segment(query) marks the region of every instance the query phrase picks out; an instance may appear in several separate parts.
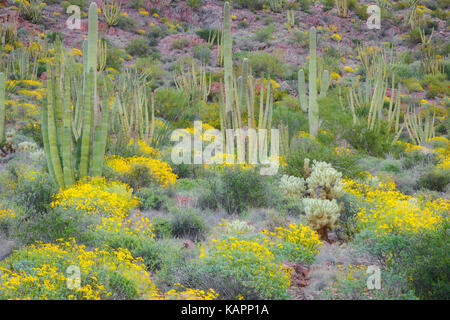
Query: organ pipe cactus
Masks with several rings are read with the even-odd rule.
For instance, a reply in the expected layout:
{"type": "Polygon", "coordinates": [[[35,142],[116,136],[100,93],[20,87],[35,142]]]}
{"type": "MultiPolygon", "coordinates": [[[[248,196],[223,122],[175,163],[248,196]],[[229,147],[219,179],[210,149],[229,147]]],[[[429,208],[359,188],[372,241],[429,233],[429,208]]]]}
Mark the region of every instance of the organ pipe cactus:
{"type": "MultiPolygon", "coordinates": [[[[255,107],[258,103],[256,97],[256,82],[252,75],[248,64],[248,60],[244,59],[242,63],[242,72],[239,78],[233,77],[231,24],[230,7],[229,2],[225,2],[224,9],[224,27],[222,39],[223,40],[224,68],[224,81],[225,91],[221,98],[220,104],[221,108],[219,113],[220,117],[221,129],[224,141],[234,139],[226,136],[226,129],[235,129],[237,145],[236,143],[237,158],[239,163],[244,163],[245,137],[242,135],[244,126],[243,120],[243,114],[247,111],[247,124],[249,129],[267,129],[269,134],[271,129],[273,102],[273,92],[270,80],[264,78],[260,80],[260,91],[259,110],[256,114],[255,107]]],[[[252,136],[249,135],[248,145],[249,149],[249,161],[251,156],[256,150],[256,143],[261,148],[270,144],[270,137],[268,134],[263,140],[254,141],[252,136]]],[[[234,152],[234,150],[227,150],[227,153],[234,152]]]]}
{"type": "Polygon", "coordinates": [[[102,104],[97,104],[98,99],[96,94],[97,82],[97,57],[95,57],[93,67],[89,67],[92,62],[89,55],[97,51],[96,33],[98,20],[94,19],[97,15],[96,4],[91,4],[90,10],[88,43],[83,47],[88,53],[83,63],[82,76],[78,77],[74,74],[74,61],[67,58],[64,53],[64,49],[58,41],[55,47],[55,59],[53,65],[47,64],[47,79],[46,83],[47,95],[42,107],[41,118],[41,124],[43,140],[49,172],[61,188],[70,186],[77,180],[89,175],[94,176],[101,176],[109,124],[109,111],[112,101],[108,101],[107,96],[110,92],[107,87],[107,81],[104,77],[104,88],[105,95],[102,104]],[[77,80],[71,85],[71,79],[82,79],[80,84],[77,80]],[[76,106],[71,105],[76,100],[76,106]]]}
{"type": "Polygon", "coordinates": [[[298,73],[298,90],[301,107],[303,111],[308,112],[309,126],[310,135],[316,136],[318,134],[319,126],[319,113],[318,98],[322,98],[325,97],[330,84],[330,78],[328,70],[324,70],[322,74],[321,83],[320,95],[318,95],[317,86],[318,73],[317,70],[316,41],[316,30],[313,26],[310,30],[310,39],[309,44],[310,48],[309,63],[309,101],[307,101],[305,78],[303,69],[300,69],[298,73]]]}
{"type": "Polygon", "coordinates": [[[405,115],[405,120],[406,128],[411,139],[414,143],[418,145],[422,145],[434,137],[435,137],[435,129],[434,125],[435,121],[435,112],[433,109],[433,114],[431,117],[430,105],[426,105],[422,108],[425,109],[425,118],[423,121],[421,113],[417,114],[415,109],[413,106],[405,115]]]}

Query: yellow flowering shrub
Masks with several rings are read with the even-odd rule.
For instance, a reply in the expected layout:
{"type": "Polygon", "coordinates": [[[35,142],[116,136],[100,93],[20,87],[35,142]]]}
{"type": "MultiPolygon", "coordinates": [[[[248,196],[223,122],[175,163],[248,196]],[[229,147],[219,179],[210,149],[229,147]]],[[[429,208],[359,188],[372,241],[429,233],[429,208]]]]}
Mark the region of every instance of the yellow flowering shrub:
{"type": "Polygon", "coordinates": [[[139,201],[132,194],[132,190],[125,184],[118,182],[110,182],[102,177],[97,177],[86,179],[56,194],[54,200],[51,205],[54,207],[73,208],[77,210],[81,210],[88,214],[105,214],[115,216],[125,217],[130,210],[138,205],[139,201]]]}
{"type": "MultiPolygon", "coordinates": [[[[144,140],[138,139],[137,143],[138,151],[143,155],[154,158],[159,158],[160,156],[160,151],[149,146],[148,145],[144,140]]],[[[132,138],[131,138],[128,144],[128,146],[133,146],[135,143],[134,139],[132,138]]]]}
{"type": "Polygon", "coordinates": [[[394,181],[382,182],[375,186],[348,179],[344,180],[345,184],[345,190],[367,205],[367,207],[361,207],[356,216],[359,230],[368,229],[374,230],[380,236],[386,235],[393,232],[410,233],[417,233],[424,229],[435,230],[444,219],[442,215],[450,210],[450,201],[441,198],[434,200],[427,196],[417,196],[415,197],[403,194],[397,190],[394,181]]]}
{"type": "Polygon", "coordinates": [[[114,171],[120,175],[130,174],[133,168],[137,166],[143,166],[147,168],[154,182],[158,184],[163,187],[167,187],[175,184],[177,176],[173,171],[169,164],[161,160],[140,156],[135,156],[127,158],[119,156],[106,157],[106,166],[110,167],[114,171]]]}
{"type": "Polygon", "coordinates": [[[109,182],[102,178],[90,178],[82,181],[75,185],[56,194],[52,203],[52,207],[58,207],[67,209],[71,208],[81,212],[85,216],[95,216],[99,220],[92,226],[94,230],[117,233],[122,232],[132,236],[143,236],[151,238],[154,236],[152,224],[149,219],[136,212],[133,217],[129,215],[130,210],[136,207],[140,202],[133,196],[130,188],[125,184],[118,182],[109,182]]]}
{"type": "Polygon", "coordinates": [[[224,277],[232,277],[245,287],[251,288],[263,297],[270,299],[279,299],[288,298],[287,288],[290,284],[291,269],[279,262],[275,256],[264,243],[261,243],[257,240],[244,240],[231,236],[220,239],[212,239],[207,249],[202,247],[200,258],[200,262],[205,264],[224,277]]]}
{"type": "Polygon", "coordinates": [[[5,208],[3,208],[0,204],[0,225],[3,223],[7,223],[11,221],[16,215],[15,214],[12,210],[5,208]]]}
{"type": "Polygon", "coordinates": [[[198,289],[185,288],[179,283],[175,283],[174,285],[178,289],[172,289],[166,292],[164,296],[164,300],[215,300],[219,295],[213,290],[215,289],[210,289],[206,291],[198,289]]]}
{"type": "Polygon", "coordinates": [[[0,299],[87,299],[91,300],[111,298],[139,298],[158,299],[160,296],[141,260],[133,258],[126,249],[104,250],[95,249],[91,251],[87,250],[85,246],[76,244],[74,240],[60,241],[56,244],[50,244],[38,243],[21,249],[15,252],[5,260],[0,263],[0,299]],[[72,272],[77,269],[79,270],[79,276],[81,281],[77,281],[72,272]]]}
{"type": "Polygon", "coordinates": [[[319,234],[308,226],[298,225],[296,223],[292,223],[287,227],[276,227],[274,232],[269,232],[263,229],[262,233],[274,240],[272,250],[276,254],[281,256],[292,262],[303,262],[312,263],[320,248],[323,244],[319,239],[319,234]]]}

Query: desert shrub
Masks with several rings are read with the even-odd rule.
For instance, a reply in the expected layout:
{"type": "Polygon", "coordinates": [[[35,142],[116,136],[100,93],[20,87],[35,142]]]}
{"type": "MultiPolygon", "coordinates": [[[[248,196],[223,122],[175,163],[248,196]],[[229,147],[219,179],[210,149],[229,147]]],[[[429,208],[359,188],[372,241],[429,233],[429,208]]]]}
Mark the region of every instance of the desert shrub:
{"type": "Polygon", "coordinates": [[[287,74],[287,68],[282,59],[280,52],[276,51],[272,53],[261,51],[258,51],[249,53],[248,60],[253,72],[259,76],[265,75],[266,77],[270,76],[272,78],[285,78],[287,74]]]}
{"type": "Polygon", "coordinates": [[[47,211],[36,214],[29,212],[18,214],[13,223],[12,232],[15,238],[24,244],[30,244],[35,242],[36,240],[48,242],[52,242],[58,239],[64,239],[73,238],[82,241],[86,241],[90,238],[90,234],[87,232],[91,221],[82,216],[75,209],[70,209],[54,208],[47,211]]]}
{"type": "Polygon", "coordinates": [[[2,190],[6,196],[12,203],[17,210],[24,213],[26,215],[31,215],[36,216],[47,212],[51,209],[52,195],[58,190],[50,178],[45,172],[42,172],[43,168],[22,169],[12,162],[8,167],[5,176],[2,177],[3,186],[2,190]]]}
{"type": "Polygon", "coordinates": [[[291,151],[286,160],[286,166],[282,169],[285,174],[296,176],[305,176],[304,161],[306,158],[326,162],[332,165],[332,167],[341,172],[347,177],[356,177],[360,175],[361,171],[358,164],[358,159],[357,155],[350,153],[345,153],[339,154],[331,147],[322,145],[308,138],[302,138],[292,142],[291,145],[291,151]]]}
{"type": "Polygon", "coordinates": [[[418,181],[418,185],[419,189],[424,188],[435,191],[441,192],[445,191],[446,187],[450,184],[450,170],[440,170],[434,168],[426,172],[422,175],[418,181]]]}
{"type": "Polygon", "coordinates": [[[334,230],[339,238],[345,240],[351,240],[354,236],[357,231],[356,226],[355,218],[356,214],[360,211],[361,206],[357,204],[357,198],[351,194],[345,193],[340,200],[341,208],[338,223],[338,227],[334,230]]]}
{"type": "Polygon", "coordinates": [[[208,46],[207,44],[198,44],[200,45],[195,45],[193,49],[193,57],[199,60],[204,63],[208,63],[211,59],[211,50],[208,46]]]}
{"type": "Polygon", "coordinates": [[[427,231],[421,234],[416,234],[405,250],[405,254],[399,262],[402,266],[406,264],[405,269],[407,275],[409,276],[415,291],[416,295],[422,299],[432,300],[441,299],[447,299],[450,288],[450,259],[448,254],[450,247],[448,239],[449,235],[449,224],[446,220],[436,231],[427,231]]]}
{"type": "Polygon", "coordinates": [[[212,39],[214,39],[213,44],[218,44],[221,36],[222,34],[220,30],[218,29],[204,28],[206,29],[201,29],[196,31],[195,33],[201,38],[205,41],[209,41],[212,39]]]}
{"type": "Polygon", "coordinates": [[[342,300],[418,300],[414,294],[413,290],[409,290],[407,281],[399,275],[394,273],[390,270],[381,269],[381,281],[382,285],[380,289],[367,290],[367,285],[368,277],[371,275],[367,273],[367,266],[363,265],[352,265],[350,266],[340,266],[335,279],[329,286],[319,293],[319,297],[323,299],[342,300]]]}
{"type": "Polygon", "coordinates": [[[304,200],[302,198],[298,198],[286,197],[281,203],[278,207],[281,211],[286,212],[286,214],[297,217],[303,214],[304,214],[304,208],[302,200],[304,200]]]}
{"type": "Polygon", "coordinates": [[[304,130],[308,128],[308,121],[307,114],[299,110],[299,104],[297,110],[292,110],[295,106],[294,101],[290,102],[286,101],[284,96],[282,101],[276,103],[276,107],[273,112],[272,118],[274,124],[279,124],[280,122],[287,126],[289,135],[292,138],[295,134],[301,130],[304,130]]]}
{"type": "Polygon", "coordinates": [[[255,32],[255,40],[256,40],[260,42],[265,42],[269,40],[275,30],[275,28],[273,24],[269,24],[269,25],[260,29],[255,32]]]}
{"type": "Polygon", "coordinates": [[[397,275],[407,285],[403,285],[403,290],[414,289],[415,295],[422,299],[445,299],[449,289],[449,265],[450,261],[448,257],[449,244],[447,240],[449,232],[449,224],[445,220],[436,230],[424,230],[422,232],[411,235],[396,233],[389,236],[380,238],[375,234],[367,230],[358,234],[355,238],[355,243],[358,249],[369,253],[378,258],[381,264],[385,266],[391,272],[397,275]]]}
{"type": "Polygon", "coordinates": [[[180,128],[184,128],[189,127],[194,119],[190,106],[189,101],[189,96],[185,93],[181,92],[174,88],[163,88],[156,91],[156,104],[155,106],[156,110],[155,115],[169,121],[174,122],[174,126],[180,128]]]}
{"type": "Polygon", "coordinates": [[[171,236],[172,232],[172,226],[170,218],[157,216],[152,219],[152,222],[153,228],[155,235],[156,238],[167,238],[171,236]]]}
{"type": "Polygon", "coordinates": [[[295,222],[286,227],[275,227],[273,232],[265,232],[275,244],[269,248],[281,261],[297,262],[306,264],[310,264],[314,262],[316,256],[319,252],[322,243],[319,239],[319,235],[308,226],[298,225],[295,222]]]}
{"type": "Polygon", "coordinates": [[[87,1],[85,0],[68,0],[62,2],[62,6],[64,10],[65,11],[66,11],[68,6],[72,5],[76,5],[76,6],[80,7],[81,10],[86,10],[87,8],[87,1]]]}
{"type": "Polygon", "coordinates": [[[211,186],[212,191],[215,195],[219,203],[225,210],[228,214],[239,214],[246,210],[251,206],[256,207],[265,205],[268,199],[266,183],[263,176],[259,174],[258,170],[254,169],[243,169],[237,166],[235,167],[226,167],[219,174],[219,181],[211,186]]]}
{"type": "Polygon", "coordinates": [[[206,189],[201,192],[197,202],[199,208],[203,210],[210,209],[210,210],[214,210],[218,209],[219,205],[218,199],[216,197],[216,189],[210,190],[212,189],[206,189]]]}
{"type": "Polygon", "coordinates": [[[189,40],[186,38],[181,38],[173,40],[172,44],[172,48],[174,49],[181,50],[185,48],[189,45],[189,40]]]}
{"type": "Polygon", "coordinates": [[[70,300],[81,299],[133,299],[141,297],[150,298],[158,293],[142,263],[132,257],[127,249],[88,251],[84,246],[68,241],[54,244],[39,244],[29,246],[15,252],[0,264],[2,271],[2,281],[0,285],[0,299],[14,298],[29,299],[66,299],[70,300]],[[77,285],[75,270],[68,267],[80,267],[80,289],[74,290],[67,285],[67,273],[75,275],[72,284],[77,285]]]}
{"type": "Polygon", "coordinates": [[[404,153],[404,157],[402,159],[402,167],[406,169],[410,169],[419,166],[425,167],[437,165],[438,161],[436,158],[435,154],[428,152],[422,152],[419,150],[412,151],[404,153]]]}
{"type": "Polygon", "coordinates": [[[291,42],[295,43],[295,44],[299,45],[304,48],[309,47],[309,33],[305,31],[296,30],[291,33],[290,38],[291,42]]]}
{"type": "Polygon", "coordinates": [[[135,194],[139,200],[141,204],[139,206],[139,210],[155,210],[168,209],[168,194],[167,190],[156,186],[150,186],[152,187],[143,188],[139,189],[135,194]]]}
{"type": "Polygon", "coordinates": [[[233,6],[237,8],[246,8],[252,10],[259,10],[263,8],[263,4],[266,3],[266,0],[236,0],[238,1],[233,1],[233,6]]]}
{"type": "Polygon", "coordinates": [[[135,31],[137,27],[137,20],[132,17],[121,15],[119,15],[118,25],[117,26],[121,29],[128,31],[135,31]]]}
{"type": "Polygon", "coordinates": [[[108,46],[106,56],[106,63],[105,68],[112,68],[118,71],[120,71],[125,57],[125,52],[120,48],[108,44],[108,46]]]}
{"type": "Polygon", "coordinates": [[[202,251],[200,258],[201,264],[204,265],[211,274],[219,275],[226,278],[234,278],[244,288],[252,289],[264,298],[271,299],[285,299],[289,297],[287,290],[290,279],[290,269],[280,263],[269,249],[255,240],[248,240],[232,237],[224,237],[211,243],[207,251],[202,251]]]}
{"type": "Polygon", "coordinates": [[[129,158],[125,158],[120,156],[113,156],[106,159],[105,166],[109,167],[117,178],[131,186],[133,189],[137,190],[144,187],[148,187],[154,184],[163,187],[169,187],[175,184],[176,178],[177,178],[169,164],[159,159],[154,159],[142,156],[134,156],[129,158]]]}
{"type": "Polygon", "coordinates": [[[449,87],[450,83],[444,74],[440,74],[434,75],[429,74],[424,76],[423,85],[423,87],[427,89],[427,92],[426,97],[429,98],[433,98],[437,96],[441,96],[448,95],[449,93],[449,87]]]}
{"type": "Polygon", "coordinates": [[[151,49],[144,38],[140,37],[131,40],[126,47],[126,52],[133,56],[145,56],[150,54],[151,53],[151,49]]]}
{"type": "Polygon", "coordinates": [[[196,213],[194,209],[190,208],[189,209],[177,210],[174,214],[171,220],[171,229],[173,237],[184,238],[188,238],[193,241],[203,240],[207,229],[204,219],[196,213]]]}
{"type": "Polygon", "coordinates": [[[110,232],[100,231],[95,234],[94,244],[103,246],[106,245],[113,249],[119,250],[120,248],[128,250],[134,258],[141,258],[146,268],[153,271],[161,268],[164,254],[164,248],[161,244],[150,237],[142,236],[138,236],[125,232],[110,232]]]}
{"type": "Polygon", "coordinates": [[[203,290],[208,291],[212,288],[217,292],[222,299],[232,300],[236,300],[242,297],[246,299],[262,299],[261,295],[256,292],[255,289],[244,286],[233,276],[224,275],[216,272],[215,270],[207,266],[195,262],[184,255],[172,259],[168,259],[164,266],[157,274],[158,278],[157,283],[159,287],[168,288],[172,288],[174,282],[179,283],[185,287],[191,287],[203,290]]]}

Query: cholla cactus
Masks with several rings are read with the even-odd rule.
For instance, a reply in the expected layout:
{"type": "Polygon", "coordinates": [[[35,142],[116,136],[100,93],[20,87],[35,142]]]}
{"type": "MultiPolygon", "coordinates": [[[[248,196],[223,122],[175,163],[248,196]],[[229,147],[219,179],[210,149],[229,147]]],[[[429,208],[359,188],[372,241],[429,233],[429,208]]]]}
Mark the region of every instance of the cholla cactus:
{"type": "Polygon", "coordinates": [[[244,221],[237,219],[230,222],[226,222],[224,225],[227,231],[227,232],[234,233],[240,233],[238,234],[254,232],[255,228],[251,225],[244,221]]]}
{"type": "Polygon", "coordinates": [[[309,225],[312,229],[316,230],[322,239],[327,240],[328,238],[328,231],[334,229],[337,225],[339,217],[339,207],[335,199],[331,200],[315,199],[308,198],[303,200],[303,204],[305,208],[306,216],[309,225]]]}
{"type": "Polygon", "coordinates": [[[302,197],[303,195],[306,191],[306,187],[305,180],[302,178],[297,177],[293,176],[283,175],[281,178],[280,182],[279,187],[282,193],[288,196],[295,197],[302,197]]]}
{"type": "Polygon", "coordinates": [[[343,189],[342,174],[336,170],[329,164],[325,162],[321,162],[313,161],[312,171],[310,176],[306,180],[308,186],[308,190],[312,197],[316,198],[325,199],[331,200],[342,196],[344,192],[343,189]]]}
{"type": "Polygon", "coordinates": [[[36,144],[37,143],[26,141],[19,143],[17,147],[17,151],[22,152],[31,152],[37,150],[38,148],[36,144]]]}
{"type": "Polygon", "coordinates": [[[304,160],[304,165],[305,177],[309,177],[311,174],[311,169],[309,165],[310,163],[310,159],[306,158],[304,160]]]}
{"type": "Polygon", "coordinates": [[[37,162],[41,161],[45,159],[45,153],[43,149],[38,149],[29,153],[29,155],[30,159],[36,162],[37,162]]]}

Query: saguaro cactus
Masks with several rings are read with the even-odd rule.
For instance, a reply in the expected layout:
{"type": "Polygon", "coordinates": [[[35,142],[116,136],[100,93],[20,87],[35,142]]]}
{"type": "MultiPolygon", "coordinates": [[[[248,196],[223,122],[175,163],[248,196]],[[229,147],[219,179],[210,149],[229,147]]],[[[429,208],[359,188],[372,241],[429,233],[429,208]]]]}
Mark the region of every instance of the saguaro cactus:
{"type": "Polygon", "coordinates": [[[310,48],[309,71],[309,100],[307,103],[306,92],[306,87],[304,73],[303,69],[300,69],[298,73],[298,90],[301,107],[303,111],[308,112],[309,124],[309,130],[311,135],[315,136],[318,134],[319,126],[319,108],[317,99],[325,97],[330,84],[330,78],[328,70],[324,70],[322,74],[320,95],[318,97],[317,82],[318,77],[317,72],[316,39],[316,30],[313,26],[310,30],[310,39],[309,44],[310,48]]]}

